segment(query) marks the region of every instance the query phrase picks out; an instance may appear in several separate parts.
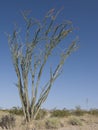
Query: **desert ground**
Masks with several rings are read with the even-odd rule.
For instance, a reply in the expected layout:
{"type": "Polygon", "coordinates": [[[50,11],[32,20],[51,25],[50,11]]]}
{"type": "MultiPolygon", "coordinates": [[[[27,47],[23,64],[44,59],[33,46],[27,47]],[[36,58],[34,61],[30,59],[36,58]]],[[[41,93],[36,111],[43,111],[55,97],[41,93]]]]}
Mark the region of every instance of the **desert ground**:
{"type": "MultiPolygon", "coordinates": [[[[45,117],[45,118],[32,121],[28,124],[25,123],[23,119],[24,119],[23,116],[17,115],[13,115],[15,119],[15,125],[12,127],[11,127],[7,129],[10,130],[98,130],[98,116],[94,115],[86,114],[82,116],[71,115],[66,117],[67,116],[63,117],[51,117],[49,113],[48,112],[48,116],[45,117]]],[[[9,112],[1,111],[0,112],[0,120],[1,122],[1,118],[7,115],[9,115],[9,112]]],[[[4,127],[4,128],[1,127],[1,123],[0,125],[0,130],[6,130],[7,128],[4,127]]]]}

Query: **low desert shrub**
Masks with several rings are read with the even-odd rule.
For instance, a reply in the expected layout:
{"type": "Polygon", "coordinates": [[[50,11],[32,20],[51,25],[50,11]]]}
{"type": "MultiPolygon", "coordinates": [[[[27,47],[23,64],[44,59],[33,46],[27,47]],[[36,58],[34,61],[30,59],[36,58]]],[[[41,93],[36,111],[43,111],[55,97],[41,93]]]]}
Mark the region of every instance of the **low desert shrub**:
{"type": "Polygon", "coordinates": [[[73,117],[69,119],[68,123],[72,125],[82,125],[82,123],[80,119],[73,117]]]}
{"type": "Polygon", "coordinates": [[[38,129],[43,130],[45,129],[45,120],[34,120],[34,125],[36,129],[36,130],[40,130],[38,129]]]}
{"type": "Polygon", "coordinates": [[[40,109],[40,110],[36,118],[36,120],[41,119],[45,119],[43,118],[47,115],[47,111],[43,109],[40,109]]]}
{"type": "Polygon", "coordinates": [[[8,113],[18,115],[23,115],[23,113],[22,108],[16,107],[14,107],[8,111],[10,112],[8,113]]]}
{"type": "Polygon", "coordinates": [[[2,116],[0,120],[0,127],[3,129],[10,129],[14,127],[15,127],[15,117],[12,115],[4,115],[6,116],[2,116]]]}
{"type": "Polygon", "coordinates": [[[91,109],[91,111],[90,109],[88,113],[95,116],[98,116],[98,109],[91,109]]]}
{"type": "Polygon", "coordinates": [[[51,113],[51,117],[68,117],[70,115],[70,111],[65,109],[61,110],[53,110],[51,113]]]}
{"type": "Polygon", "coordinates": [[[80,106],[76,106],[76,108],[72,113],[72,115],[78,116],[82,116],[87,112],[84,110],[82,110],[80,106]]]}
{"type": "Polygon", "coordinates": [[[47,119],[47,120],[45,124],[46,128],[49,129],[56,129],[60,127],[61,127],[61,123],[59,119],[57,118],[51,118],[47,119]]]}

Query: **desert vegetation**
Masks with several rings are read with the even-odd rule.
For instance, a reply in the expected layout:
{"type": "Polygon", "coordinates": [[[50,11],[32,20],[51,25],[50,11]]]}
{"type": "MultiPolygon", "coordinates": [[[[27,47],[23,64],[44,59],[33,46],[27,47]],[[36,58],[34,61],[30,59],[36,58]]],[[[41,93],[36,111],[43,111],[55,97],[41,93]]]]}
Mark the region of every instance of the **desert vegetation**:
{"type": "Polygon", "coordinates": [[[74,130],[72,129],[79,130],[97,130],[98,128],[98,109],[94,109],[86,110],[81,109],[79,106],[78,110],[76,106],[76,108],[72,110],[62,109],[63,110],[56,109],[52,110],[40,109],[39,113],[36,119],[31,121],[29,124],[27,124],[23,117],[23,113],[21,108],[17,107],[13,107],[12,109],[5,110],[1,109],[0,112],[0,130],[4,129],[15,130],[48,130],[52,130],[56,129],[61,130],[74,130]]]}
{"type": "Polygon", "coordinates": [[[93,109],[87,110],[81,109],[81,107],[80,106],[76,106],[76,108],[72,110],[69,110],[65,108],[61,110],[59,109],[55,109],[51,110],[41,109],[42,104],[45,102],[55,81],[59,76],[62,72],[63,66],[66,60],[78,47],[78,39],[74,40],[68,45],[63,48],[58,49],[64,39],[64,43],[68,35],[73,32],[74,29],[71,21],[64,20],[64,21],[60,23],[56,22],[57,17],[60,12],[60,11],[55,12],[55,9],[52,9],[47,12],[45,16],[42,20],[38,20],[34,18],[30,17],[29,13],[27,11],[22,12],[22,15],[25,22],[25,26],[23,28],[23,35],[25,35],[21,37],[21,33],[18,27],[16,26],[11,35],[10,34],[6,35],[8,36],[9,49],[10,49],[13,65],[16,73],[17,79],[18,80],[15,85],[17,86],[21,103],[21,108],[19,107],[14,107],[10,109],[0,110],[0,130],[4,129],[7,130],[55,130],[98,130],[98,109],[93,109]],[[56,55],[59,57],[57,63],[54,67],[50,66],[50,64],[47,65],[47,63],[54,53],[55,52],[56,52],[60,55],[56,55]],[[42,85],[42,80],[41,80],[45,75],[44,71],[46,67],[47,69],[49,74],[46,75],[48,75],[46,80],[42,85]],[[29,90],[30,88],[31,94],[30,96],[29,90]]]}
{"type": "MultiPolygon", "coordinates": [[[[42,105],[46,100],[48,96],[53,84],[57,78],[58,78],[62,71],[63,66],[67,58],[71,53],[75,51],[78,47],[77,43],[78,41],[77,39],[72,41],[70,45],[67,46],[69,47],[64,47],[62,52],[61,52],[57,50],[57,52],[59,55],[59,59],[60,59],[54,69],[51,66],[47,68],[48,69],[50,74],[48,74],[49,76],[46,80],[46,81],[42,86],[41,81],[42,77],[44,74],[45,66],[47,66],[47,61],[48,61],[50,57],[52,57],[54,51],[56,52],[57,47],[61,44],[61,41],[65,39],[74,29],[71,21],[64,20],[64,21],[60,23],[56,22],[57,17],[60,12],[60,11],[55,12],[55,9],[50,9],[42,20],[38,20],[29,16],[28,12],[22,12],[23,17],[25,22],[25,30],[23,33],[25,38],[21,38],[21,34],[18,28],[16,27],[10,36],[8,33],[8,41],[11,54],[14,68],[17,76],[18,82],[17,80],[16,86],[17,86],[21,102],[24,117],[27,122],[29,122],[33,119],[37,119],[39,111],[42,105]],[[31,88],[31,97],[29,94],[29,88],[31,88]],[[31,85],[28,84],[32,83],[31,84],[31,85]]],[[[15,113],[15,108],[14,111],[15,113]]]]}

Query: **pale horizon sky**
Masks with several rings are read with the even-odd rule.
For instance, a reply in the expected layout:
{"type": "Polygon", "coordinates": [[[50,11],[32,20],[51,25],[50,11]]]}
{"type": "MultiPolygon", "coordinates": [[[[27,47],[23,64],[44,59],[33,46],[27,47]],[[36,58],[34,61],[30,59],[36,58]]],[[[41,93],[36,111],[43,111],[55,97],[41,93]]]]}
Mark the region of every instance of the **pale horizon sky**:
{"type": "MultiPolygon", "coordinates": [[[[12,62],[10,51],[8,45],[7,36],[6,38],[5,32],[9,32],[10,33],[13,31],[14,27],[14,23],[17,22],[22,29],[22,23],[23,19],[20,12],[26,10],[30,10],[32,11],[32,15],[36,18],[41,19],[45,16],[46,12],[54,7],[57,11],[58,10],[63,7],[61,14],[62,15],[58,16],[62,22],[65,18],[67,20],[71,20],[73,24],[76,29],[74,33],[70,36],[69,35],[69,39],[73,39],[77,36],[79,36],[79,41],[80,39],[79,45],[80,45],[79,49],[75,52],[69,57],[64,65],[63,72],[60,77],[56,80],[54,84],[46,101],[42,106],[43,107],[48,109],[59,108],[65,108],[72,109],[79,105],[83,108],[87,109],[88,108],[98,108],[98,1],[96,0],[65,0],[67,1],[61,0],[21,0],[0,0],[0,60],[1,58],[0,65],[0,107],[5,108],[10,108],[14,106],[21,106],[20,99],[19,99],[17,87],[16,88],[15,84],[17,81],[17,79],[12,62]],[[87,105],[87,101],[88,99],[88,103],[87,105]]],[[[66,45],[66,40],[64,40],[65,43],[66,45]]],[[[54,61],[55,60],[53,60],[52,65],[54,61]]],[[[43,81],[45,80],[44,78],[43,81]]]]}

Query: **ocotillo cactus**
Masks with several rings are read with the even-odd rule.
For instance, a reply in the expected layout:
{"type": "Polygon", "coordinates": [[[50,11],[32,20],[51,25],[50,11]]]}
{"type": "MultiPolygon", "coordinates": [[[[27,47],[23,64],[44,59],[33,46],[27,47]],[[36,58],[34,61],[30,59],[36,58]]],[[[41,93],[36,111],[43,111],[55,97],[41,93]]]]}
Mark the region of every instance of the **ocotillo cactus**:
{"type": "Polygon", "coordinates": [[[28,18],[28,16],[25,11],[25,13],[23,13],[23,17],[26,23],[26,34],[25,39],[23,44],[20,38],[20,33],[16,28],[12,35],[8,35],[8,40],[14,66],[18,80],[17,84],[16,84],[18,88],[21,101],[25,119],[28,123],[31,119],[35,119],[41,107],[41,106],[45,101],[46,100],[52,86],[52,85],[59,75],[61,74],[63,65],[66,59],[77,47],[77,41],[73,41],[66,51],[63,52],[61,56],[60,60],[54,71],[53,72],[51,66],[50,69],[50,77],[48,81],[42,88],[40,93],[38,96],[38,93],[40,85],[41,78],[46,64],[49,58],[56,47],[60,44],[62,40],[66,38],[66,36],[70,34],[73,30],[73,28],[72,23],[68,21],[64,21],[64,22],[55,26],[55,21],[59,13],[59,11],[55,13],[55,9],[51,9],[46,15],[42,22],[32,18],[28,18]],[[28,86],[30,80],[29,79],[30,73],[31,75],[31,81],[32,95],[31,99],[29,99],[28,86]],[[32,31],[32,28],[37,29],[34,31],[32,31]],[[32,39],[31,35],[32,36],[34,37],[32,39]]]}

